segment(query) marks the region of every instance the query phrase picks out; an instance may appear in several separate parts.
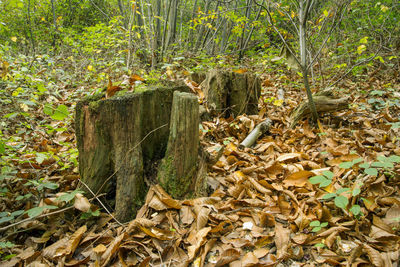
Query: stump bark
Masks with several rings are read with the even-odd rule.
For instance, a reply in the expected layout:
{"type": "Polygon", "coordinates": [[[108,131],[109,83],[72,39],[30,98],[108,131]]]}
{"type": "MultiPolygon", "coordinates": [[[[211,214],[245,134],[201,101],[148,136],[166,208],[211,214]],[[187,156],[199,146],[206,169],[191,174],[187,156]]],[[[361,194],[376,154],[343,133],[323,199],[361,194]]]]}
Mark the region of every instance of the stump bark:
{"type": "Polygon", "coordinates": [[[143,92],[105,99],[100,96],[91,97],[77,103],[76,110],[76,133],[79,156],[79,166],[81,179],[95,194],[106,193],[110,199],[115,197],[115,217],[121,221],[126,221],[132,219],[143,200],[146,192],[143,174],[152,162],[159,160],[164,156],[167,145],[169,133],[169,126],[173,95],[174,91],[190,92],[188,86],[180,85],[173,87],[162,87],[150,89],[143,92]]]}
{"type": "Polygon", "coordinates": [[[236,116],[243,113],[250,114],[258,114],[258,102],[261,92],[261,80],[256,75],[248,73],[241,74],[239,73],[220,70],[212,70],[206,75],[206,79],[201,84],[204,90],[207,108],[213,113],[224,113],[228,116],[231,115],[236,116]]]}
{"type": "Polygon", "coordinates": [[[174,198],[182,198],[188,194],[195,191],[196,178],[199,146],[199,104],[196,96],[192,94],[175,91],[173,97],[170,125],[170,131],[166,153],[159,169],[158,178],[161,186],[174,198]]]}

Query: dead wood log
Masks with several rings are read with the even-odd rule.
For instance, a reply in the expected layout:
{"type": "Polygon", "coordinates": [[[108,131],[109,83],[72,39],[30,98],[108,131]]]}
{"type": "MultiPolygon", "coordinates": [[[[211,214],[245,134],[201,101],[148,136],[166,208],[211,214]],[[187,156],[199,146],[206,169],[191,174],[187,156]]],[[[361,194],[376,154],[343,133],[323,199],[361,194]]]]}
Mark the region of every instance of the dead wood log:
{"type": "Polygon", "coordinates": [[[122,222],[132,219],[144,198],[146,191],[143,174],[148,172],[149,167],[153,162],[161,159],[165,154],[169,133],[169,124],[174,91],[191,91],[186,85],[167,86],[150,89],[140,93],[128,93],[123,96],[104,99],[99,96],[87,98],[77,103],[76,110],[76,129],[77,145],[79,153],[79,168],[82,181],[95,193],[105,193],[109,199],[115,199],[115,217],[122,222]]]}
{"type": "Polygon", "coordinates": [[[181,198],[185,196],[190,192],[194,192],[195,189],[199,146],[199,104],[196,96],[192,94],[175,91],[173,97],[170,125],[170,131],[166,153],[159,168],[158,177],[160,184],[173,198],[181,198]]]}
{"type": "MultiPolygon", "coordinates": [[[[331,112],[340,110],[348,108],[349,103],[349,98],[347,97],[336,99],[329,97],[330,93],[329,91],[325,92],[321,95],[314,95],[313,97],[317,112],[331,112]]],[[[300,120],[311,115],[311,111],[309,107],[308,102],[304,102],[294,110],[291,115],[291,128],[294,128],[300,120]]]]}
{"type": "Polygon", "coordinates": [[[251,147],[256,141],[259,137],[269,129],[272,124],[272,122],[268,117],[267,119],[257,125],[243,141],[239,144],[239,148],[243,149],[243,148],[247,147],[251,147]]]}
{"type": "Polygon", "coordinates": [[[206,78],[201,85],[204,91],[207,108],[214,114],[217,113],[223,113],[227,116],[231,115],[236,116],[243,113],[250,114],[258,114],[258,100],[261,93],[261,80],[256,75],[248,73],[240,74],[235,72],[231,72],[220,70],[212,70],[206,74],[206,78]]]}

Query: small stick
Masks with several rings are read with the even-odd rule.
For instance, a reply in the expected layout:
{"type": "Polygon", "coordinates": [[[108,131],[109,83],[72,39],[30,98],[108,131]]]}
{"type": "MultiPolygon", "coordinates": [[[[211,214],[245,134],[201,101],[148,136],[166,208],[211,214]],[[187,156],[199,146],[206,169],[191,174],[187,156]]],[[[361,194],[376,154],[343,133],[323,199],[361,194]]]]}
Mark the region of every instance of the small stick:
{"type": "Polygon", "coordinates": [[[268,118],[256,126],[250,134],[239,144],[239,148],[243,149],[243,148],[252,146],[261,135],[267,131],[271,127],[272,123],[272,121],[268,118]]]}

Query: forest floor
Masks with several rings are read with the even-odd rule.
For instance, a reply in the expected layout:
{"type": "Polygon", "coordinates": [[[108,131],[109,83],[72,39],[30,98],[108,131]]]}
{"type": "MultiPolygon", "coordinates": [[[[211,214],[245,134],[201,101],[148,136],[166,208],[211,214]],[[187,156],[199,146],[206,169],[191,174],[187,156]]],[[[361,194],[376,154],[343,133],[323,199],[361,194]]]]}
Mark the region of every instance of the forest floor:
{"type": "MultiPolygon", "coordinates": [[[[315,127],[306,120],[299,122],[295,129],[290,128],[290,113],[306,97],[301,85],[301,77],[287,71],[268,72],[258,69],[241,70],[261,73],[262,89],[258,115],[241,115],[235,118],[217,118],[201,123],[201,145],[212,155],[223,149],[222,157],[207,171],[210,196],[187,200],[173,200],[157,185],[152,185],[147,194],[145,203],[136,219],[122,226],[114,221],[91,196],[84,196],[74,190],[79,180],[72,115],[64,118],[91,85],[71,86],[67,80],[55,79],[59,83],[51,93],[39,93],[43,88],[38,84],[36,97],[31,97],[18,86],[7,83],[1,83],[2,108],[0,114],[3,120],[1,128],[4,144],[0,151],[3,155],[1,198],[0,202],[1,266],[87,266],[327,266],[335,265],[358,266],[400,266],[400,129],[400,84],[396,78],[379,71],[361,78],[348,77],[335,86],[338,97],[349,96],[350,102],[348,109],[322,115],[320,125],[315,127]],[[265,117],[272,120],[272,128],[251,148],[239,149],[238,145],[265,117]],[[19,96],[23,101],[6,101],[19,96]],[[283,90],[284,98],[277,97],[283,90]]],[[[185,79],[184,74],[170,77],[174,79],[185,79]]]]}

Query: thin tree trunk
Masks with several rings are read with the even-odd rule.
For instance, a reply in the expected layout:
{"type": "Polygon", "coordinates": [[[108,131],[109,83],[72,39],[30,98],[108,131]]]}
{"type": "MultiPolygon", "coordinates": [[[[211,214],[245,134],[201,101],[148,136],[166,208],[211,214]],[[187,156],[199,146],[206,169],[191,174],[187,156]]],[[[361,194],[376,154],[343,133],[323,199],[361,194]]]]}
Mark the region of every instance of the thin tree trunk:
{"type": "Polygon", "coordinates": [[[306,36],[306,26],[308,13],[309,13],[312,0],[302,0],[298,3],[300,4],[299,9],[299,18],[300,22],[299,29],[299,33],[300,55],[300,60],[304,83],[312,115],[312,120],[316,123],[318,119],[318,115],[309,84],[308,73],[307,57],[306,36]]]}
{"type": "Polygon", "coordinates": [[[58,35],[58,31],[57,20],[55,12],[55,5],[54,0],[51,0],[52,13],[53,17],[53,24],[54,28],[53,39],[52,45],[55,50],[56,47],[56,40],[58,35]]]}
{"type": "Polygon", "coordinates": [[[29,30],[31,42],[33,52],[33,56],[36,52],[36,49],[35,40],[33,36],[32,28],[31,15],[30,17],[31,7],[31,2],[32,1],[28,0],[27,11],[28,20],[29,26],[29,30]]]}

